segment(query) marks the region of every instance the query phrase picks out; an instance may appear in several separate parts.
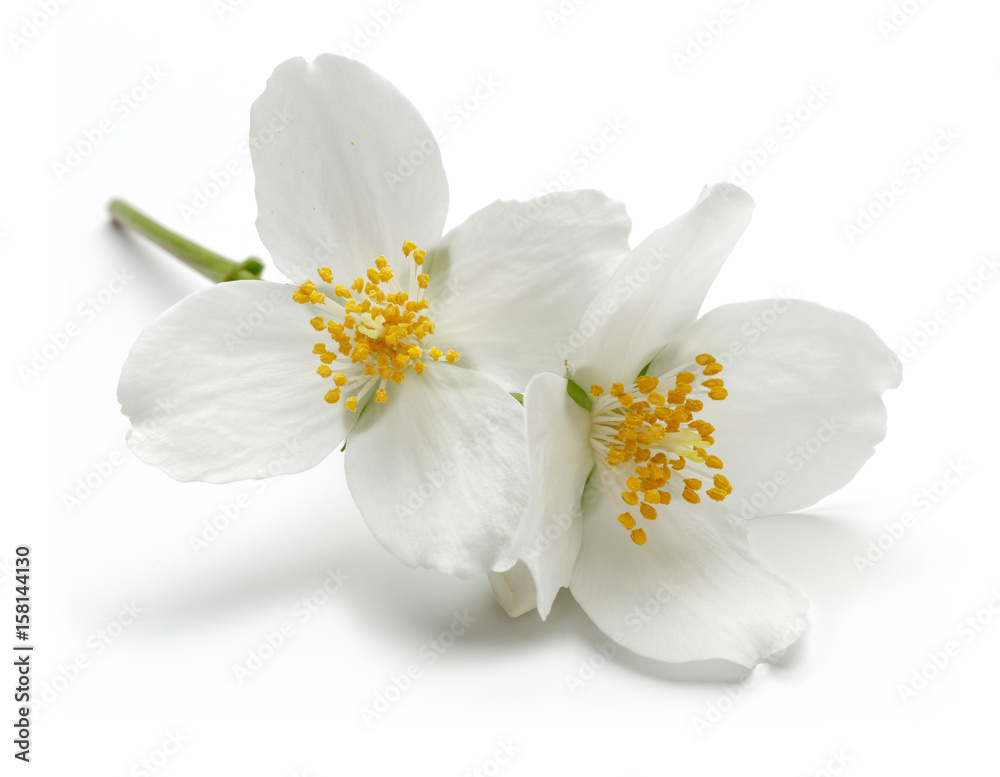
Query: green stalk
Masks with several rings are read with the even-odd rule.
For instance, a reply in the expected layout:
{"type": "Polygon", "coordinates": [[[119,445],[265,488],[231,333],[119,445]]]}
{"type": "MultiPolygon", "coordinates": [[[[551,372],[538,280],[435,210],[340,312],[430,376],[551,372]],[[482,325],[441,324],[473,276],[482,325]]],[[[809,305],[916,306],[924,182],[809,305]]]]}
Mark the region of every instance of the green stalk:
{"type": "Polygon", "coordinates": [[[121,200],[115,199],[109,204],[108,209],[115,224],[133,229],[216,283],[238,280],[259,280],[264,267],[262,261],[255,257],[250,257],[241,262],[237,262],[215,253],[178,235],[121,200]]]}

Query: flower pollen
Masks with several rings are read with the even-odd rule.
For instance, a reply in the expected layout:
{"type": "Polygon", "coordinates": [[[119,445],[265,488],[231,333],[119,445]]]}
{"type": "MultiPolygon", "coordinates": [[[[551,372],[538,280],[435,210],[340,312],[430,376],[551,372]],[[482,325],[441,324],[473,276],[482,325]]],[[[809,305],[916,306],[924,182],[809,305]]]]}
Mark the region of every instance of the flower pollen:
{"type": "MultiPolygon", "coordinates": [[[[350,285],[335,285],[332,296],[322,292],[313,280],[307,280],[291,295],[296,303],[314,305],[325,314],[310,319],[310,325],[318,332],[326,332],[335,345],[331,351],[326,343],[317,343],[313,348],[321,363],[316,372],[323,379],[332,379],[334,387],[325,392],[326,403],[337,404],[345,394],[343,407],[355,412],[360,398],[377,382],[376,403],[388,402],[386,388],[389,381],[400,385],[409,367],[418,375],[425,371],[423,339],[434,333],[434,323],[426,314],[429,303],[423,296],[429,282],[429,275],[421,271],[426,254],[410,241],[404,241],[402,252],[413,261],[405,291],[385,256],[379,256],[363,277],[354,278],[350,285]],[[347,357],[352,364],[364,365],[352,378],[329,367],[340,357],[347,357]]],[[[443,356],[450,365],[460,358],[454,349],[445,353],[433,346],[428,353],[435,362],[443,356]]],[[[316,271],[324,284],[333,285],[333,273],[329,267],[321,267],[316,271]]]]}
{"type": "Polygon", "coordinates": [[[612,479],[621,489],[621,499],[629,509],[619,515],[618,519],[636,545],[642,546],[648,541],[644,529],[637,526],[634,508],[644,520],[656,520],[659,509],[670,504],[673,497],[678,496],[690,504],[700,504],[703,495],[721,503],[732,491],[731,483],[719,472],[723,467],[722,459],[707,452],[713,442],[714,426],[697,416],[704,408],[703,396],[714,401],[724,400],[728,394],[721,378],[716,377],[724,368],[711,354],[699,354],[693,363],[660,378],[644,375],[638,377],[628,392],[623,383],[613,383],[608,394],[600,385],[592,384],[590,394],[593,398],[591,446],[610,469],[612,479]],[[703,378],[697,386],[695,371],[700,371],[703,378]],[[683,471],[686,477],[673,479],[673,475],[683,471]]]}

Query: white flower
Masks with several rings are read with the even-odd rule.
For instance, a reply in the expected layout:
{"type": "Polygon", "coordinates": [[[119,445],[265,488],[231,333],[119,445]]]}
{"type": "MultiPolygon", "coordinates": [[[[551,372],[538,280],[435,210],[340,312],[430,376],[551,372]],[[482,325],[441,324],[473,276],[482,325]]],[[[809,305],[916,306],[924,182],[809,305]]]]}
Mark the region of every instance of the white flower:
{"type": "Polygon", "coordinates": [[[536,606],[544,619],[559,588],[565,586],[604,633],[638,654],[670,662],[720,658],[750,666],[791,644],[805,628],[806,599],[752,552],[736,516],[786,513],[810,505],[848,482],[886,433],[881,393],[900,382],[899,362],[868,326],[852,317],[808,302],[777,299],[726,305],[696,317],[714,277],[749,222],[753,204],[746,192],[724,183],[707,190],[692,210],[651,236],[628,255],[585,315],[579,332],[590,335],[570,358],[571,381],[552,373],[533,378],[525,395],[531,476],[528,508],[517,538],[518,564],[507,573],[490,575],[500,601],[514,615],[536,606]],[[571,389],[589,411],[571,397],[571,389]]]}
{"type": "Polygon", "coordinates": [[[326,54],[310,64],[297,58],[279,65],[251,112],[251,150],[256,179],[259,234],[276,265],[295,285],[250,280],[223,283],[189,296],[152,323],[139,338],[123,368],[118,397],[133,426],[128,443],[139,457],[177,479],[221,483],[313,468],[349,436],[345,466],[350,490],[376,538],[404,562],[464,576],[510,565],[509,542],[523,510],[527,481],[523,410],[509,392],[521,391],[535,372],[563,368],[556,344],[628,250],[629,220],[622,206],[593,191],[553,194],[538,202],[494,202],[442,237],[448,201],[447,183],[434,135],[415,109],[390,83],[356,61],[326,54]]]}

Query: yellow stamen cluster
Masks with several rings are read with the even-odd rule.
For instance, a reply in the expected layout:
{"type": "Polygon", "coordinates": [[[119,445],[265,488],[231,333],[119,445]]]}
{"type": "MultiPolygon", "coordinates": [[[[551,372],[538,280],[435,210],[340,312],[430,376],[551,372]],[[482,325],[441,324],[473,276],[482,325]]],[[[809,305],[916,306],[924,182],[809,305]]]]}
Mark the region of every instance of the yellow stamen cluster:
{"type": "MultiPolygon", "coordinates": [[[[611,468],[626,467],[632,470],[631,476],[623,473],[625,489],[620,495],[627,508],[636,508],[643,519],[656,520],[658,506],[670,505],[673,492],[691,504],[699,504],[704,483],[702,478],[711,479],[711,487],[702,492],[714,501],[723,501],[733,490],[724,475],[709,471],[723,469],[723,461],[706,451],[714,442],[712,424],[696,417],[704,408],[704,402],[691,395],[707,395],[709,399],[719,401],[727,397],[723,380],[716,377],[723,369],[711,354],[700,354],[691,367],[700,367],[703,379],[695,389],[696,375],[691,371],[680,371],[674,374],[674,386],[661,387],[661,379],[643,375],[636,379],[633,390],[627,392],[623,383],[614,383],[607,394],[601,385],[591,385],[590,395],[598,400],[594,404],[595,445],[604,455],[604,460],[611,468]],[[693,475],[671,484],[672,474],[684,471],[690,461],[693,475]]],[[[632,510],[626,510],[617,517],[636,545],[644,545],[647,539],[644,529],[638,526],[632,510]]]]}
{"type": "MultiPolygon", "coordinates": [[[[291,295],[297,303],[317,305],[325,314],[311,318],[310,323],[317,332],[326,332],[336,345],[331,351],[326,343],[318,343],[312,348],[322,364],[316,369],[321,378],[333,380],[334,386],[325,393],[325,401],[333,405],[341,400],[342,391],[352,393],[342,402],[345,408],[354,412],[358,405],[358,395],[378,380],[375,402],[387,402],[386,382],[401,383],[409,366],[419,376],[427,366],[420,359],[425,354],[421,342],[434,332],[434,323],[425,313],[429,305],[422,292],[428,287],[429,275],[417,272],[424,265],[425,253],[410,241],[405,241],[402,248],[404,256],[412,258],[414,265],[410,274],[409,293],[402,288],[385,256],[379,256],[363,277],[354,278],[350,286],[335,285],[332,297],[320,291],[315,281],[307,280],[291,295]],[[329,366],[341,356],[348,357],[351,363],[363,365],[360,375],[352,379],[329,366]]],[[[460,355],[454,350],[445,353],[433,346],[428,352],[434,362],[443,356],[453,365],[460,355]]],[[[324,284],[333,285],[333,273],[329,267],[321,267],[316,271],[324,284]]]]}

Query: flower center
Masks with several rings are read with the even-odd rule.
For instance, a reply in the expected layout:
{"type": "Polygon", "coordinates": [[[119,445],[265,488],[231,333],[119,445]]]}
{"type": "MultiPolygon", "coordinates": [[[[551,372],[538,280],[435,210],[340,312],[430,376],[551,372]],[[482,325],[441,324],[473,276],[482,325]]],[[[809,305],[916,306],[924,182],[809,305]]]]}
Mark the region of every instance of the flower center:
{"type": "MultiPolygon", "coordinates": [[[[314,305],[326,314],[311,318],[310,323],[317,332],[327,332],[337,348],[329,351],[326,343],[317,343],[313,349],[321,363],[316,372],[324,379],[332,379],[334,386],[325,393],[325,401],[331,404],[339,402],[343,393],[348,395],[342,405],[350,411],[356,411],[359,399],[377,383],[376,402],[387,402],[386,382],[401,383],[409,367],[419,376],[427,366],[420,360],[424,355],[423,340],[434,332],[434,322],[424,313],[430,304],[423,296],[429,282],[429,275],[421,272],[426,253],[409,240],[401,246],[405,257],[413,257],[406,290],[401,286],[385,256],[379,256],[363,277],[354,278],[351,286],[337,285],[332,298],[321,292],[313,280],[307,280],[291,295],[297,303],[314,305]],[[330,366],[340,356],[349,357],[352,364],[362,364],[363,368],[348,378],[344,371],[336,372],[330,366]]],[[[435,362],[443,356],[452,365],[460,355],[452,349],[445,353],[433,346],[426,352],[435,362]]],[[[333,284],[333,273],[329,267],[316,270],[325,284],[333,284]]]]}
{"type": "MultiPolygon", "coordinates": [[[[724,400],[727,395],[723,380],[717,377],[723,367],[709,354],[700,354],[694,362],[662,377],[639,376],[628,392],[622,383],[614,383],[607,395],[601,386],[593,384],[589,395],[593,396],[591,446],[608,466],[613,482],[624,486],[621,497],[626,506],[637,510],[643,519],[656,520],[658,506],[670,505],[672,496],[678,494],[690,504],[699,504],[704,482],[710,480],[713,486],[703,492],[714,501],[722,501],[733,491],[725,476],[709,471],[723,469],[723,461],[706,451],[714,442],[712,424],[696,417],[704,408],[703,400],[694,397],[705,395],[714,402],[724,400]],[[705,378],[696,389],[694,369],[699,368],[705,378]],[[655,389],[672,379],[675,385],[664,393],[655,389]]],[[[646,533],[637,523],[630,508],[617,517],[637,545],[645,545],[646,533]]]]}

